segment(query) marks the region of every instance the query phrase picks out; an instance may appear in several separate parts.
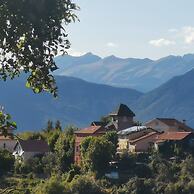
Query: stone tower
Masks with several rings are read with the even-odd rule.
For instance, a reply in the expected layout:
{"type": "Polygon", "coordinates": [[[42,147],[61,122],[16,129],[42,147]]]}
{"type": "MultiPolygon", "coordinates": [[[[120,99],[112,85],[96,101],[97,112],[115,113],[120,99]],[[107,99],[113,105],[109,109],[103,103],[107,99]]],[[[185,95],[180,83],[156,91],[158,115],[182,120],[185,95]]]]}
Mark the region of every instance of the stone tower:
{"type": "Polygon", "coordinates": [[[118,131],[131,127],[135,125],[133,118],[135,117],[135,115],[131,109],[130,111],[130,109],[127,105],[123,104],[120,104],[117,109],[113,112],[108,115],[112,118],[112,122],[113,122],[115,126],[118,131]]]}

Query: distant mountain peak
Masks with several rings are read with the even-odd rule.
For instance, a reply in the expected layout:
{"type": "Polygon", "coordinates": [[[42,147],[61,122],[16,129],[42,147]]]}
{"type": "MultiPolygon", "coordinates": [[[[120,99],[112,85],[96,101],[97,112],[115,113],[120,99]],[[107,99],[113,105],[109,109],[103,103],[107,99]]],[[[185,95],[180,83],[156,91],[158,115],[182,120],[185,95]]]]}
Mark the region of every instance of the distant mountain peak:
{"type": "Polygon", "coordinates": [[[97,55],[92,53],[92,52],[88,52],[84,54],[76,57],[79,59],[80,58],[96,58],[100,59],[102,58],[97,55]]]}
{"type": "Polygon", "coordinates": [[[99,55],[93,54],[92,52],[88,52],[84,54],[79,57],[86,57],[95,56],[100,58],[102,57],[97,56],[99,55]]]}
{"type": "Polygon", "coordinates": [[[115,55],[112,55],[108,56],[104,58],[103,59],[104,62],[115,62],[125,60],[125,59],[117,57],[115,55]]]}
{"type": "Polygon", "coordinates": [[[182,56],[178,56],[170,55],[157,60],[152,60],[148,58],[123,58],[112,55],[102,58],[98,56],[91,52],[89,52],[79,57],[67,56],[56,58],[56,63],[60,68],[60,70],[56,71],[54,75],[64,75],[76,77],[81,78],[89,82],[105,84],[122,87],[133,88],[145,92],[149,91],[157,87],[170,79],[175,76],[181,75],[191,70],[194,66],[194,54],[189,54],[182,56]]]}
{"type": "Polygon", "coordinates": [[[86,56],[95,55],[91,52],[88,52],[83,55],[86,56]]]}

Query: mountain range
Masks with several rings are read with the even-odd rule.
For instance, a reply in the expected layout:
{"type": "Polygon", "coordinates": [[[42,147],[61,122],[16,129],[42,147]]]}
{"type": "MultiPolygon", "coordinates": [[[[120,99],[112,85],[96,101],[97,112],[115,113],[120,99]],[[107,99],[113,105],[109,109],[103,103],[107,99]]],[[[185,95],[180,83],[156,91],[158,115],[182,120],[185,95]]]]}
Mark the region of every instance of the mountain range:
{"type": "MultiPolygon", "coordinates": [[[[79,127],[87,126],[94,120],[96,120],[112,111],[119,103],[127,104],[136,114],[136,119],[143,122],[156,117],[172,117],[181,120],[187,120],[187,123],[192,127],[194,127],[194,70],[189,70],[192,66],[193,55],[186,55],[182,57],[178,57],[172,56],[159,60],[157,65],[159,77],[168,73],[169,80],[149,92],[143,93],[136,90],[135,89],[123,88],[85,81],[81,79],[67,76],[55,76],[59,90],[59,96],[56,100],[48,93],[35,94],[29,89],[25,88],[25,78],[22,76],[14,81],[0,82],[0,105],[4,106],[6,111],[10,113],[13,117],[13,120],[17,122],[19,130],[38,130],[44,127],[49,119],[54,121],[59,120],[61,121],[63,125],[73,124],[79,127]],[[162,69],[161,65],[163,60],[166,61],[179,61],[180,63],[175,65],[172,63],[174,67],[174,73],[167,64],[165,69],[162,69]],[[186,74],[173,76],[173,74],[180,74],[182,70],[186,74]],[[187,61],[186,65],[182,65],[183,61],[187,61]],[[170,72],[167,71],[168,67],[170,72]]],[[[111,60],[116,61],[114,56],[103,59],[90,53],[87,54],[81,57],[73,57],[71,56],[65,57],[67,66],[74,69],[73,67],[89,66],[103,60],[107,65],[111,60]],[[97,61],[92,64],[91,61],[97,61]]],[[[140,60],[143,68],[144,62],[148,64],[152,61],[148,59],[133,59],[134,63],[137,62],[133,69],[137,69],[140,60]]],[[[91,77],[96,75],[98,71],[98,67],[96,71],[91,72],[91,77]]],[[[64,60],[60,57],[56,59],[63,64],[64,60]]],[[[124,61],[130,59],[123,59],[115,58],[119,61],[123,60],[124,61]]],[[[61,74],[59,73],[63,69],[59,69],[57,74],[61,74]]],[[[137,84],[139,83],[144,84],[137,79],[137,84]]],[[[146,72],[150,75],[151,71],[146,72]]],[[[146,70],[142,69],[145,73],[146,70]]],[[[82,75],[84,72],[80,72],[82,75]]],[[[144,74],[142,79],[144,80],[144,74]]],[[[163,68],[166,63],[165,61],[163,68]]],[[[151,70],[156,69],[156,67],[151,70]]],[[[145,80],[144,82],[148,84],[145,80]]]]}
{"type": "Polygon", "coordinates": [[[193,127],[194,127],[194,70],[192,70],[181,76],[177,76],[173,78],[167,82],[156,89],[152,91],[145,94],[141,97],[134,103],[132,107],[136,110],[137,114],[137,118],[142,121],[150,120],[151,119],[155,117],[167,117],[176,118],[180,120],[186,120],[187,123],[193,127]]]}
{"type": "Polygon", "coordinates": [[[58,75],[62,75],[71,76],[83,79],[90,82],[110,85],[120,87],[132,88],[140,91],[145,92],[151,91],[175,76],[183,74],[191,70],[194,66],[194,54],[189,54],[182,56],[169,56],[156,60],[152,60],[147,58],[143,59],[131,58],[119,58],[113,55],[103,58],[100,57],[91,53],[86,54],[78,57],[66,55],[56,57],[55,60],[59,68],[55,74],[58,75]]]}
{"type": "Polygon", "coordinates": [[[91,83],[75,78],[63,76],[56,76],[57,85],[59,89],[58,98],[56,99],[48,93],[35,94],[29,89],[25,88],[25,79],[22,77],[13,81],[0,82],[0,89],[1,93],[0,98],[0,105],[3,105],[5,107],[5,111],[10,113],[13,117],[13,120],[17,122],[19,130],[38,130],[46,126],[46,124],[49,119],[53,121],[60,120],[64,126],[65,125],[73,124],[80,127],[86,126],[92,122],[93,120],[97,120],[101,118],[101,116],[105,115],[112,111],[118,104],[122,102],[129,105],[134,103],[142,94],[142,93],[132,89],[119,88],[98,84],[91,83]]]}

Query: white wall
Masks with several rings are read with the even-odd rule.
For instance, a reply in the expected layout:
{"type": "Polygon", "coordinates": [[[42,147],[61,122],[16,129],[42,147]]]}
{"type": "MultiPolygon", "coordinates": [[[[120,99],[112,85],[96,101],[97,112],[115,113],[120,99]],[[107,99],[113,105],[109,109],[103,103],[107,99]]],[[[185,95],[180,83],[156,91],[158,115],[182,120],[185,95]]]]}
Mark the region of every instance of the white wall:
{"type": "Polygon", "coordinates": [[[16,144],[16,140],[10,140],[12,139],[8,140],[0,140],[0,149],[5,149],[11,152],[13,152],[13,150],[16,144]]]}

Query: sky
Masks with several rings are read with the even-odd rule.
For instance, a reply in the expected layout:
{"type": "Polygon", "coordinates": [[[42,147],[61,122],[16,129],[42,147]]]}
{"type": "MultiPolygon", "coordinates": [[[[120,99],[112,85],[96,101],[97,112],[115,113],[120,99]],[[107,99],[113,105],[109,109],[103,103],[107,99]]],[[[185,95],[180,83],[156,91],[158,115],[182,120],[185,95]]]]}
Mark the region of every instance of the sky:
{"type": "Polygon", "coordinates": [[[91,52],[102,57],[113,55],[124,58],[131,57],[156,59],[170,55],[183,55],[189,53],[194,53],[194,0],[73,0],[80,8],[80,10],[76,12],[80,20],[80,22],[73,23],[67,26],[67,30],[71,44],[71,49],[69,50],[69,54],[74,55],[81,55],[88,52],[91,52]]]}

